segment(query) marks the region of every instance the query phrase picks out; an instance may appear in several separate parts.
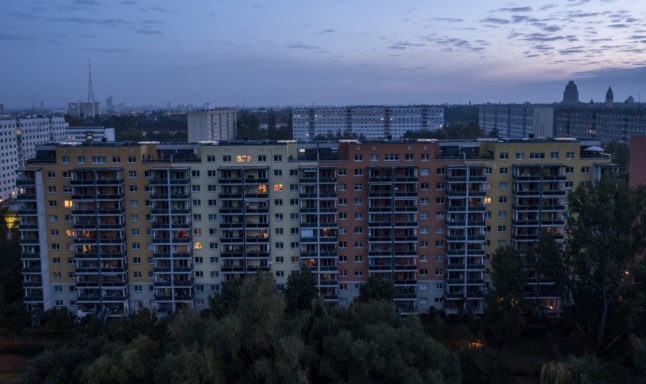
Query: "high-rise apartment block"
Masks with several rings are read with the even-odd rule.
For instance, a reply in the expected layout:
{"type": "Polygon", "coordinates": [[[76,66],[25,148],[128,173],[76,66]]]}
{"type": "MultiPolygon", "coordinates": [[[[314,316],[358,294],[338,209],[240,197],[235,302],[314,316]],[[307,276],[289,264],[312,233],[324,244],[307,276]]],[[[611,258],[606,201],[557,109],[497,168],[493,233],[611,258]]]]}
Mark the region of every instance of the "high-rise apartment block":
{"type": "Polygon", "coordinates": [[[580,139],[597,140],[603,143],[609,143],[613,141],[629,145],[632,136],[646,136],[646,109],[628,105],[615,105],[611,108],[606,108],[604,103],[604,107],[561,108],[557,111],[555,121],[555,135],[574,137],[580,139]]]}
{"type": "Polygon", "coordinates": [[[36,146],[47,143],[63,141],[68,125],[62,117],[28,117],[26,118],[6,118],[0,119],[0,135],[3,139],[0,143],[0,159],[2,163],[0,171],[0,199],[5,200],[15,195],[17,190],[16,185],[16,171],[23,166],[25,161],[36,156],[36,146]]]}
{"type": "Polygon", "coordinates": [[[195,143],[202,141],[220,141],[235,140],[237,115],[235,109],[213,109],[209,110],[205,110],[188,112],[187,116],[188,122],[188,142],[195,143]]]}
{"type": "Polygon", "coordinates": [[[101,113],[100,103],[92,101],[88,102],[75,101],[68,104],[68,114],[72,116],[84,118],[92,118],[97,115],[100,115],[101,113]]]}
{"type": "Polygon", "coordinates": [[[318,137],[338,136],[345,137],[349,136],[364,137],[369,140],[382,139],[400,139],[408,130],[415,131],[424,129],[431,130],[437,130],[444,127],[444,108],[439,106],[418,105],[420,106],[359,106],[337,107],[315,107],[293,108],[292,113],[293,131],[294,139],[300,141],[312,141],[318,137]]]}
{"type": "MultiPolygon", "coordinates": [[[[559,242],[565,238],[566,192],[582,183],[591,183],[613,168],[608,156],[595,151],[591,143],[568,140],[488,140],[474,141],[365,142],[347,141],[338,143],[254,142],[171,144],[92,143],[43,146],[20,172],[20,238],[26,303],[33,311],[65,306],[81,314],[96,313],[105,316],[121,316],[145,307],[163,314],[187,307],[206,309],[209,296],[219,291],[224,281],[262,272],[272,273],[278,286],[286,286],[288,275],[305,269],[314,273],[320,295],[330,303],[347,306],[370,275],[394,281],[396,305],[401,313],[423,313],[432,306],[452,314],[461,311],[481,312],[488,283],[488,260],[498,246],[511,245],[523,249],[537,242],[541,230],[550,231],[559,242]]],[[[548,281],[538,288],[540,302],[547,311],[558,310],[560,302],[548,281]]]]}
{"type": "Polygon", "coordinates": [[[527,104],[485,104],[480,106],[479,111],[479,126],[488,134],[494,132],[498,132],[498,137],[505,138],[548,137],[553,137],[553,132],[554,110],[552,107],[527,104]]]}

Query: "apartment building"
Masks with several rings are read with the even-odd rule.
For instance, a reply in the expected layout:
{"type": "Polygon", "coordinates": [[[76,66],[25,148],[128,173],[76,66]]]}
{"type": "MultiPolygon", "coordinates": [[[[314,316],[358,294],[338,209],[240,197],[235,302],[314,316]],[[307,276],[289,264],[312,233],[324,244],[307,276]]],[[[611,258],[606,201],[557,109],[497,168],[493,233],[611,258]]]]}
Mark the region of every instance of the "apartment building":
{"type": "Polygon", "coordinates": [[[187,113],[188,137],[188,142],[193,143],[202,141],[227,140],[235,140],[236,132],[237,113],[235,109],[212,109],[208,110],[192,111],[187,113]]]}
{"type": "Polygon", "coordinates": [[[292,112],[293,130],[294,139],[300,141],[312,141],[318,136],[323,137],[339,135],[355,135],[370,140],[389,139],[400,139],[409,130],[414,131],[423,129],[432,130],[437,130],[442,128],[444,124],[444,108],[439,106],[421,105],[417,106],[359,106],[337,107],[316,107],[294,108],[292,112]]]}
{"type": "MultiPolygon", "coordinates": [[[[609,156],[597,151],[593,143],[570,139],[492,140],[470,141],[367,142],[345,141],[337,143],[245,142],[185,144],[131,143],[93,143],[50,145],[39,148],[38,155],[20,171],[20,225],[25,301],[33,311],[65,306],[81,314],[98,313],[107,316],[121,316],[147,306],[162,315],[187,307],[205,309],[210,295],[219,292],[222,282],[260,272],[272,273],[281,288],[294,271],[309,270],[315,275],[319,293],[329,304],[348,306],[370,275],[394,281],[395,299],[399,313],[423,313],[432,306],[451,314],[466,311],[481,313],[489,283],[488,260],[498,246],[511,245],[523,249],[534,245],[543,229],[560,241],[565,237],[566,192],[582,183],[591,183],[614,169],[609,156]]],[[[538,297],[545,310],[558,311],[560,303],[549,282],[528,281],[528,296],[538,297]]]]}
{"type": "Polygon", "coordinates": [[[484,104],[479,107],[479,126],[488,134],[494,132],[498,132],[498,137],[509,138],[542,137],[554,137],[554,107],[526,104],[484,104]]]}

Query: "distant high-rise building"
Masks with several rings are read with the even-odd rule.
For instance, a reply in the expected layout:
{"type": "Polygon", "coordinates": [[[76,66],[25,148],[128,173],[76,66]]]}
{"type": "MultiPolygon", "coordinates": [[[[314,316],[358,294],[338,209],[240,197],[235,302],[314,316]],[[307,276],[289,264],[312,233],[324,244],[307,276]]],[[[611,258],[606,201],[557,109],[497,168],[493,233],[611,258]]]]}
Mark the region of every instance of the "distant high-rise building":
{"type": "Polygon", "coordinates": [[[87,102],[76,101],[68,103],[68,114],[72,116],[85,118],[89,117],[93,117],[101,114],[100,103],[98,102],[87,102]]]}
{"type": "Polygon", "coordinates": [[[236,120],[237,122],[236,110],[232,109],[212,109],[190,112],[187,114],[188,126],[188,142],[193,143],[203,141],[217,141],[234,140],[236,135],[236,120]]]}
{"type": "Polygon", "coordinates": [[[4,112],[4,105],[2,104],[0,104],[0,114],[3,114],[4,112]]]}
{"type": "Polygon", "coordinates": [[[614,94],[611,88],[612,87],[609,87],[606,93],[605,102],[605,106],[608,108],[612,108],[614,104],[614,94]]]}
{"type": "Polygon", "coordinates": [[[479,107],[479,126],[488,134],[494,132],[498,132],[498,137],[505,138],[544,137],[553,137],[553,123],[554,109],[550,107],[527,104],[520,105],[510,104],[486,104],[479,107]]]}
{"type": "Polygon", "coordinates": [[[577,87],[574,81],[569,81],[565,88],[563,96],[562,104],[567,105],[575,106],[579,104],[579,95],[577,87]]]}
{"type": "Polygon", "coordinates": [[[106,109],[109,113],[110,112],[114,111],[113,100],[113,96],[111,95],[107,97],[106,98],[106,109]]]}
{"type": "Polygon", "coordinates": [[[444,127],[444,108],[439,106],[419,105],[417,106],[358,106],[336,107],[314,107],[294,108],[292,112],[293,130],[294,139],[301,141],[312,141],[318,136],[347,136],[364,137],[368,139],[395,139],[402,138],[407,131],[415,131],[424,129],[431,130],[438,130],[444,127]]]}

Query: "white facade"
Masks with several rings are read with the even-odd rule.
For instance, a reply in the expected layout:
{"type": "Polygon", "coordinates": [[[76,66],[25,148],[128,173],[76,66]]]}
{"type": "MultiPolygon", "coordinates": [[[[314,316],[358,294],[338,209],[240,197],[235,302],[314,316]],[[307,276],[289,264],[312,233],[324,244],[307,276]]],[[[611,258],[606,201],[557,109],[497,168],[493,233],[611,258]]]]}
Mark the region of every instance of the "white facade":
{"type": "Polygon", "coordinates": [[[236,131],[236,110],[232,109],[216,109],[212,110],[207,110],[188,112],[188,142],[193,143],[201,141],[221,141],[234,140],[236,131]]]}
{"type": "Polygon", "coordinates": [[[93,117],[101,114],[100,102],[87,102],[75,101],[68,104],[68,114],[77,117],[93,117]]]}
{"type": "Polygon", "coordinates": [[[65,130],[64,141],[69,142],[83,142],[87,141],[88,136],[91,136],[93,142],[115,142],[115,128],[95,127],[88,127],[78,126],[76,127],[69,127],[65,130]]]}
{"type": "Polygon", "coordinates": [[[338,107],[316,107],[294,108],[292,112],[294,139],[300,141],[310,141],[319,136],[342,136],[353,135],[370,139],[401,138],[408,131],[413,131],[425,129],[430,130],[438,130],[444,127],[444,107],[421,105],[418,106],[360,106],[338,107]]]}
{"type": "Polygon", "coordinates": [[[22,118],[0,119],[0,199],[5,200],[14,196],[17,190],[16,185],[16,170],[24,166],[24,162],[36,156],[36,145],[63,141],[65,131],[68,126],[63,117],[39,117],[37,118],[22,118]]]}
{"type": "Polygon", "coordinates": [[[554,109],[551,107],[540,106],[528,104],[485,104],[480,107],[479,112],[479,126],[488,134],[495,130],[498,132],[498,137],[503,138],[546,137],[553,137],[554,117],[554,109]]]}

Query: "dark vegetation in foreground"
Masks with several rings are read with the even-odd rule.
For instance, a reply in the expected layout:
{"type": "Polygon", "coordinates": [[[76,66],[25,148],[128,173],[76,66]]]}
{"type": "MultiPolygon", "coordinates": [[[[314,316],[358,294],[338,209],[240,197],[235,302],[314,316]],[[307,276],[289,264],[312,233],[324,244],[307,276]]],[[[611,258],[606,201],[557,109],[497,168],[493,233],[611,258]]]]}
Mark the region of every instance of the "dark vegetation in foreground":
{"type": "Polygon", "coordinates": [[[643,383],[646,374],[646,263],[642,257],[646,240],[646,189],[630,189],[620,179],[604,179],[592,187],[580,187],[568,196],[571,214],[566,228],[571,238],[563,251],[546,232],[534,248],[522,254],[512,248],[500,248],[493,257],[491,278],[496,289],[489,292],[487,312],[478,318],[465,314],[448,318],[433,310],[430,314],[400,317],[395,308],[392,283],[371,279],[362,287],[360,297],[347,309],[334,309],[317,299],[314,278],[308,272],[290,276],[288,289],[277,293],[272,276],[263,274],[225,283],[220,294],[211,298],[209,308],[200,314],[189,310],[161,320],[144,310],[125,318],[101,322],[89,316],[78,324],[66,310],[51,310],[41,315],[39,327],[32,327],[21,300],[17,235],[0,226],[0,363],[6,354],[29,356],[29,365],[11,378],[20,383],[202,383],[293,382],[338,383],[502,383],[514,381],[552,383],[643,383]],[[549,280],[568,305],[560,318],[547,317],[534,300],[527,300],[527,278],[549,280]]]}

